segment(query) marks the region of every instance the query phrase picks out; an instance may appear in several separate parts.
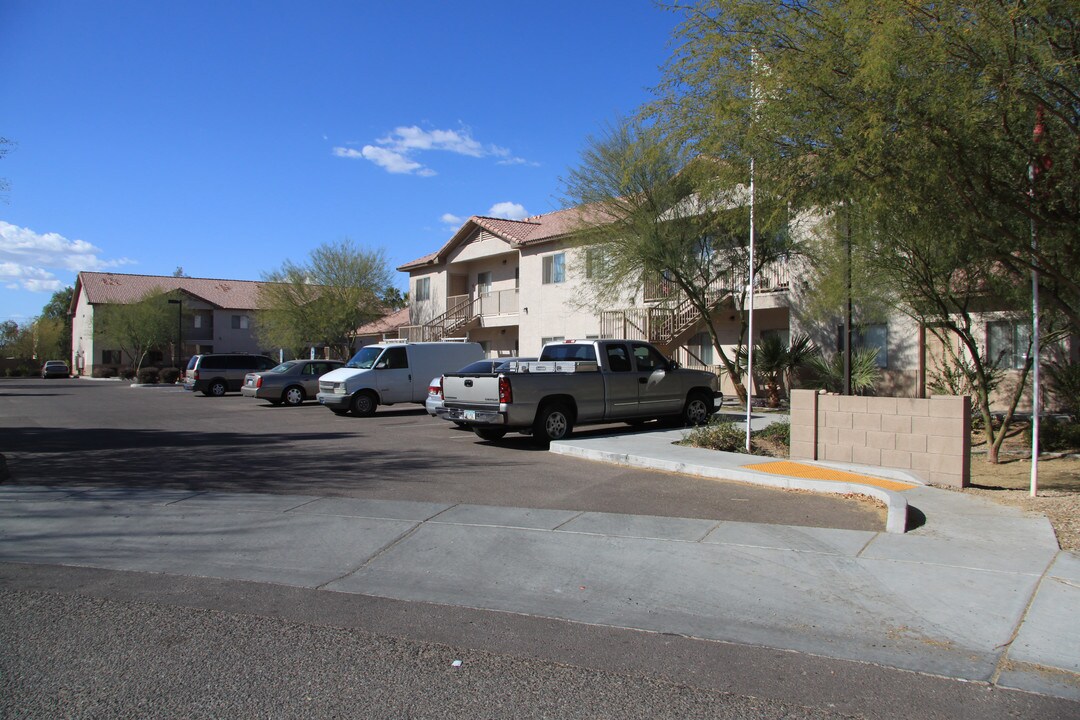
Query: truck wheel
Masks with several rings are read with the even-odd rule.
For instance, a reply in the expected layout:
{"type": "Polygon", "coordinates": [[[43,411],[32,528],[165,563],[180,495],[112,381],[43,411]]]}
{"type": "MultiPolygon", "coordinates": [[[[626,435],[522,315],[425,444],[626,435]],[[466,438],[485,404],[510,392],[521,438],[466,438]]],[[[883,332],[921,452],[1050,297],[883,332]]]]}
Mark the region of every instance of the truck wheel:
{"type": "Polygon", "coordinates": [[[543,444],[564,439],[572,433],[573,423],[571,410],[565,403],[553,402],[542,407],[535,420],[533,428],[533,436],[538,443],[543,444]]]}
{"type": "Polygon", "coordinates": [[[702,392],[693,392],[688,397],[681,416],[682,424],[689,426],[696,426],[706,424],[713,413],[712,398],[708,395],[702,392]]]}
{"type": "Polygon", "coordinates": [[[497,428],[490,428],[474,427],[473,430],[476,435],[480,438],[487,441],[496,441],[502,439],[507,433],[507,429],[497,428]]]}
{"type": "Polygon", "coordinates": [[[361,391],[354,396],[351,405],[351,410],[353,414],[359,417],[369,417],[375,414],[378,405],[376,397],[370,391],[361,391]]]}

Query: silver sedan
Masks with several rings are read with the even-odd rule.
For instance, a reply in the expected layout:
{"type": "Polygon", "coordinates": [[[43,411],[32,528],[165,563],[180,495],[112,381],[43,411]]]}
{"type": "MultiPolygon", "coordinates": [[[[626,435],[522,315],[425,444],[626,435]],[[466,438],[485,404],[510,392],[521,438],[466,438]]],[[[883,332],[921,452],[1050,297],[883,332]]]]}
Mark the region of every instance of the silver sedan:
{"type": "Polygon", "coordinates": [[[243,396],[265,399],[274,405],[286,404],[295,406],[317,395],[319,377],[344,365],[343,361],[331,360],[292,360],[280,364],[266,371],[247,374],[240,390],[243,396]]]}

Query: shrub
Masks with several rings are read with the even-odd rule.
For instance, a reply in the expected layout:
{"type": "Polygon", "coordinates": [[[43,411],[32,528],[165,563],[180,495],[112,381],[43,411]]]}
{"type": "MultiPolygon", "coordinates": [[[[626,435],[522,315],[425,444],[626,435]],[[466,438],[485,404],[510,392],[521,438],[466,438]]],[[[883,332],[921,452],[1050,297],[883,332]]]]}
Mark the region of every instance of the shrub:
{"type": "Polygon", "coordinates": [[[178,380],[181,374],[179,369],[174,367],[162,368],[160,374],[160,382],[166,384],[175,384],[178,380]]]}
{"type": "Polygon", "coordinates": [[[95,367],[91,374],[92,377],[97,378],[111,378],[117,376],[117,371],[115,368],[106,366],[107,367],[95,367]]]}
{"type": "Polygon", "coordinates": [[[766,438],[790,447],[790,422],[774,422],[761,430],[756,432],[752,433],[752,440],[756,437],[766,438]]]}
{"type": "MultiPolygon", "coordinates": [[[[1040,418],[1040,451],[1053,452],[1075,452],[1080,451],[1080,422],[1052,417],[1040,418]]],[[[1030,446],[1032,430],[1030,424],[1024,429],[1024,438],[1030,446]]]]}
{"type": "Polygon", "coordinates": [[[127,366],[123,366],[118,371],[118,375],[122,378],[126,380],[130,380],[135,378],[136,374],[133,368],[127,366]]]}
{"type": "Polygon", "coordinates": [[[158,368],[154,367],[142,367],[137,374],[137,379],[140,384],[156,384],[159,382],[160,372],[158,368]]]}
{"type": "Polygon", "coordinates": [[[714,419],[706,425],[695,428],[686,435],[685,444],[708,449],[731,452],[740,452],[745,450],[745,432],[737,428],[731,421],[714,419]]]}
{"type": "Polygon", "coordinates": [[[1074,421],[1080,421],[1080,363],[1072,363],[1059,361],[1048,363],[1044,366],[1051,390],[1055,393],[1057,400],[1063,411],[1070,415],[1074,421]]]}

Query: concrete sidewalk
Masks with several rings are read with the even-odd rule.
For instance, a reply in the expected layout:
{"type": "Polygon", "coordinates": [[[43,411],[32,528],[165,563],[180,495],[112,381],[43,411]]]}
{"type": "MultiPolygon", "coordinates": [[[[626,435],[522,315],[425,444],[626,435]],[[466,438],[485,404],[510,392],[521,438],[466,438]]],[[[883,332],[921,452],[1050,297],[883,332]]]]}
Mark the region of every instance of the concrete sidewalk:
{"type": "MultiPolygon", "coordinates": [[[[1080,557],[1059,551],[1047,519],[958,493],[919,486],[898,494],[926,522],[908,533],[871,532],[586,512],[301,496],[183,492],[166,490],[0,486],[0,561],[70,565],[245,580],[509,612],[813,653],[1080,699],[1080,627],[1074,612],[1080,605],[1080,557]]],[[[745,481],[813,483],[802,478],[782,478],[744,467],[764,459],[672,446],[670,432],[570,440],[552,450],[588,458],[745,481]]]]}

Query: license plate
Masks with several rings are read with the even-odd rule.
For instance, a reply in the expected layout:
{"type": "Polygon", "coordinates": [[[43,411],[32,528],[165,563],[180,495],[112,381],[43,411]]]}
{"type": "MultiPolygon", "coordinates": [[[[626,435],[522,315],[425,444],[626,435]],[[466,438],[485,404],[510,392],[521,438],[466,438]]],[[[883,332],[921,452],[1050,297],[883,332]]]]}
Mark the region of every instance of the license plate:
{"type": "Polygon", "coordinates": [[[476,420],[476,412],[473,410],[464,410],[464,419],[469,420],[476,420]]]}

